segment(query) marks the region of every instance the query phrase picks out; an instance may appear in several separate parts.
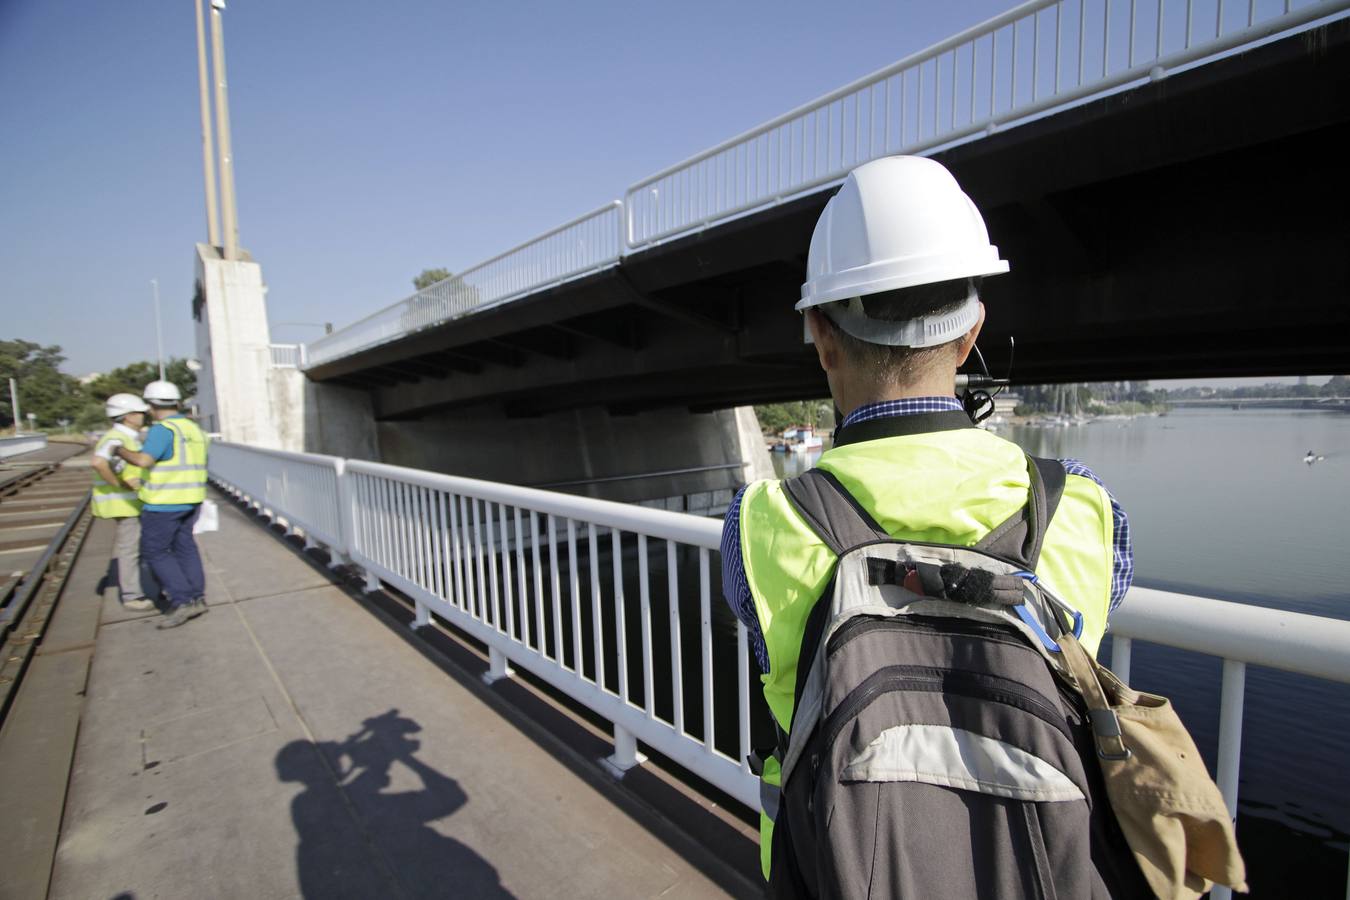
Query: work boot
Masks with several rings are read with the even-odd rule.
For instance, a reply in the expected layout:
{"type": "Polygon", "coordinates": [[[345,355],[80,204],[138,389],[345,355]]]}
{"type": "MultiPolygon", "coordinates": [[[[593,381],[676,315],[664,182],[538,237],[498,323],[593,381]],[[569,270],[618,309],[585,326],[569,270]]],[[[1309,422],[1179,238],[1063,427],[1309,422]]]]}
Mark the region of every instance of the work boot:
{"type": "Polygon", "coordinates": [[[156,627],[161,630],[179,627],[195,616],[192,611],[193,606],[190,602],[175,606],[165,613],[163,619],[156,627]]]}
{"type": "Polygon", "coordinates": [[[210,611],[204,596],[200,596],[191,601],[190,606],[192,610],[192,616],[194,617],[205,614],[210,611]]]}
{"type": "Polygon", "coordinates": [[[154,603],[146,597],[141,597],[122,601],[122,605],[124,609],[135,611],[147,611],[155,608],[154,603]]]}

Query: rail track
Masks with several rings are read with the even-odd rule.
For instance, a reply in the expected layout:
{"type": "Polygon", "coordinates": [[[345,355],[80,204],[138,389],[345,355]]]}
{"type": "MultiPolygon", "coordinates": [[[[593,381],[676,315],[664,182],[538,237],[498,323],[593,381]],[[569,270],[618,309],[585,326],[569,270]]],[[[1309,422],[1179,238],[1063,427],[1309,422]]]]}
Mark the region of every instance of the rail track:
{"type": "Polygon", "coordinates": [[[0,724],[7,715],[62,592],[62,588],[91,524],[88,466],[75,459],[88,449],[83,445],[54,444],[43,450],[0,463],[0,724]]]}

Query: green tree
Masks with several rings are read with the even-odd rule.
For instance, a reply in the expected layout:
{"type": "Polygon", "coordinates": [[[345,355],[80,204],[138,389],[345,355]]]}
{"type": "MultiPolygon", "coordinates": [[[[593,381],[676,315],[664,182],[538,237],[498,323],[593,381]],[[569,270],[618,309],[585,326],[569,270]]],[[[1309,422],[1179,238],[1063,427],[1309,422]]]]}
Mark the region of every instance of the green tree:
{"type": "Polygon", "coordinates": [[[424,270],[411,280],[416,290],[420,291],[436,283],[452,277],[452,273],[448,269],[442,268],[429,268],[424,270]]]}
{"type": "MultiPolygon", "coordinates": [[[[112,370],[97,377],[87,385],[89,396],[101,404],[109,396],[116,393],[131,393],[140,396],[145,386],[159,377],[157,363],[150,361],[138,361],[112,370]]],[[[196,375],[187,365],[186,360],[173,357],[165,366],[166,379],[178,386],[185,399],[194,396],[197,388],[196,375]]]]}
{"type": "Polygon", "coordinates": [[[1341,397],[1350,396],[1350,376],[1344,375],[1335,375],[1326,384],[1322,386],[1320,392],[1322,396],[1331,397],[1341,397]]]}
{"type": "Polygon", "coordinates": [[[60,371],[59,367],[65,358],[59,345],[44,346],[37,343],[21,339],[0,340],[0,424],[7,426],[14,424],[8,388],[8,379],[12,377],[18,381],[19,402],[22,415],[35,414],[38,427],[56,427],[58,419],[77,419],[83,410],[86,396],[78,380],[60,371]]]}
{"type": "Polygon", "coordinates": [[[761,405],[754,408],[762,431],[767,434],[779,434],[790,425],[805,424],[828,430],[834,427],[833,409],[831,401],[819,400],[810,400],[761,405]]]}

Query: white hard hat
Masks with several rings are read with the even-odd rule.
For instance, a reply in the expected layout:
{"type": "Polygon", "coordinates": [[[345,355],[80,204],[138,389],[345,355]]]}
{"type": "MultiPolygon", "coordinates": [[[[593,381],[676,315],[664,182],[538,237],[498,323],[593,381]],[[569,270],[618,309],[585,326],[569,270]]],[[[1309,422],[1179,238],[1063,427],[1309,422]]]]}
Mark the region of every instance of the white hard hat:
{"type": "Polygon", "coordinates": [[[168,381],[156,380],[148,384],[143,392],[144,399],[150,403],[160,405],[169,405],[181,402],[181,392],[176,385],[168,381]]]}
{"type": "MultiPolygon", "coordinates": [[[[816,223],[809,250],[807,280],[802,286],[798,310],[915,286],[1006,273],[1010,268],[990,242],[981,214],[944,166],[927,158],[902,156],[877,159],[852,171],[816,223]]],[[[959,312],[941,317],[943,321],[902,323],[873,320],[860,339],[904,346],[926,346],[954,339],[974,325],[978,301],[973,292],[959,312]]],[[[865,319],[860,303],[847,303],[833,310],[835,322],[865,319]]]]}
{"type": "Polygon", "coordinates": [[[129,393],[118,393],[109,397],[105,404],[105,413],[109,418],[116,419],[129,413],[138,412],[146,412],[150,409],[141,398],[129,393]]]}

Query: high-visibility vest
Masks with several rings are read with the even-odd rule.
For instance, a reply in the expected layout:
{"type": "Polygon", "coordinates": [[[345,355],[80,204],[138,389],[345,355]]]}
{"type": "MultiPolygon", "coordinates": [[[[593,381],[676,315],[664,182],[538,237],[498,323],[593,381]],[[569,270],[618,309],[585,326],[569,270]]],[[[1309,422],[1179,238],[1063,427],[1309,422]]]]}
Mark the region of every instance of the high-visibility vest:
{"type": "MultiPolygon", "coordinates": [[[[142,505],[135,490],[121,484],[109,484],[94,470],[92,496],[92,514],[99,518],[122,518],[139,516],[142,505]]],[[[140,451],[139,438],[115,428],[102,435],[95,446],[95,453],[115,438],[130,451],[140,451]]],[[[116,457],[110,464],[124,481],[144,477],[144,471],[116,457]]]]}
{"type": "Polygon", "coordinates": [[[195,422],[185,417],[174,417],[162,420],[158,424],[168,428],[173,434],[172,455],[168,458],[158,462],[148,470],[139,493],[141,501],[147,505],[201,504],[206,496],[208,438],[195,422]]]}
{"type": "MultiPolygon", "coordinates": [[[[833,447],[820,456],[818,467],[829,471],[894,538],[905,540],[972,546],[1026,504],[1030,482],[1025,451],[1011,442],[970,426],[963,412],[912,417],[945,423],[940,430],[886,437],[833,447]]],[[[740,509],[740,540],[745,572],[769,660],[769,673],[761,677],[765,698],[774,717],[785,733],[790,728],[800,650],[808,616],[830,582],[837,558],[790,505],[779,481],[767,480],[747,485],[740,509]]],[[[1089,478],[1069,474],[1062,499],[1048,529],[1037,568],[1039,580],[1083,614],[1082,645],[1094,654],[1106,629],[1113,572],[1113,520],[1109,494],[1089,478]]],[[[773,822],[761,815],[761,863],[768,878],[773,822]]],[[[777,759],[766,759],[762,778],[772,786],[779,785],[780,771],[777,759]]]]}

